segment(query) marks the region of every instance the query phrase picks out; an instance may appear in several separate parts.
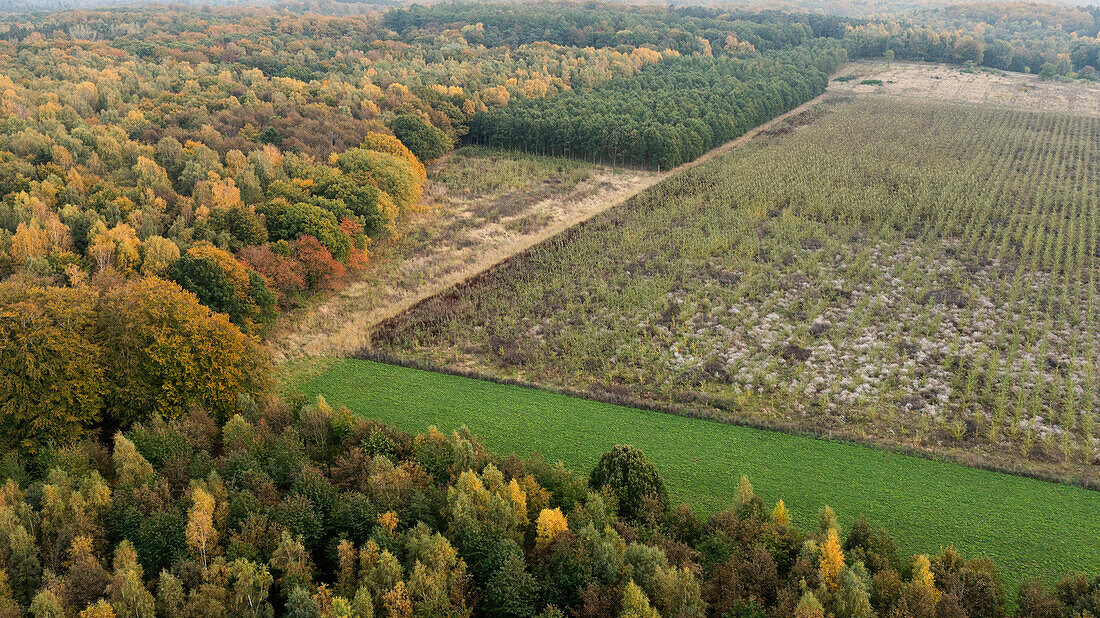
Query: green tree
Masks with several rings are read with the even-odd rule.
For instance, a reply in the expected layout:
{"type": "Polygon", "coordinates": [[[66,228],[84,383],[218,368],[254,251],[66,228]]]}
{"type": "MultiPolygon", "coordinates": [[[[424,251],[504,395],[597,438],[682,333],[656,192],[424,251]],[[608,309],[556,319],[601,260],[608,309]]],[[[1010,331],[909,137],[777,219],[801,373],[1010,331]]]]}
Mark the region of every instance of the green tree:
{"type": "Polygon", "coordinates": [[[599,490],[608,487],[618,502],[619,514],[627,520],[636,520],[641,516],[645,499],[655,500],[662,508],[667,508],[668,499],[665,485],[659,473],[640,450],[628,445],[619,445],[604,453],[590,475],[589,483],[592,488],[599,490]]]}
{"type": "Polygon", "coordinates": [[[269,229],[272,239],[292,242],[304,236],[316,238],[337,260],[344,260],[352,249],[352,240],[340,227],[337,218],[334,214],[322,208],[304,203],[297,203],[288,207],[272,204],[267,207],[269,229]]]}
{"type": "Polygon", "coordinates": [[[275,314],[275,295],[267,287],[263,277],[241,264],[230,254],[207,243],[202,243],[190,248],[185,256],[174,262],[171,268],[171,279],[187,290],[195,294],[201,303],[217,312],[227,314],[231,321],[247,333],[262,333],[273,322],[275,314]]]}
{"type": "Polygon", "coordinates": [[[533,576],[527,572],[522,556],[511,554],[504,563],[489,579],[485,587],[482,609],[485,615],[492,618],[507,618],[534,615],[537,596],[537,584],[533,576]]]}
{"type": "Polygon", "coordinates": [[[390,123],[389,127],[397,138],[422,161],[428,161],[438,158],[450,150],[453,146],[451,140],[444,131],[440,130],[418,116],[409,114],[396,116],[390,123]]]}
{"type": "Polygon", "coordinates": [[[832,598],[835,609],[835,615],[839,618],[870,618],[875,615],[870,602],[871,578],[861,561],[844,567],[839,576],[839,585],[832,598]]]}
{"type": "Polygon", "coordinates": [[[407,159],[389,153],[361,148],[354,148],[340,154],[336,160],[338,166],[346,174],[358,175],[368,178],[380,189],[390,196],[398,208],[403,211],[414,205],[420,198],[422,191],[421,179],[416,169],[407,159]]]}
{"type": "Polygon", "coordinates": [[[320,618],[320,608],[317,602],[311,595],[308,589],[303,586],[296,586],[290,592],[287,598],[285,614],[287,618],[320,618]]]}
{"type": "Polygon", "coordinates": [[[9,546],[7,556],[7,569],[13,595],[16,601],[25,606],[31,603],[40,584],[42,576],[42,567],[39,558],[39,552],[33,536],[21,525],[17,525],[8,535],[9,546]]]}

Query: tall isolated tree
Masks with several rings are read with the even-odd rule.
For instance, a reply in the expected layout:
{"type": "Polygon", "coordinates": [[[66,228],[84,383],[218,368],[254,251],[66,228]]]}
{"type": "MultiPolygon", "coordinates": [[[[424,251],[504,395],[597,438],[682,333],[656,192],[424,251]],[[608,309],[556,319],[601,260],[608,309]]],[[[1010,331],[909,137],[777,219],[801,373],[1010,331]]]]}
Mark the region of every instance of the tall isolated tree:
{"type": "Polygon", "coordinates": [[[826,534],[826,538],[820,547],[819,570],[822,583],[830,591],[835,591],[840,582],[839,578],[844,565],[844,554],[840,544],[838,531],[835,527],[831,527],[826,534]]]}

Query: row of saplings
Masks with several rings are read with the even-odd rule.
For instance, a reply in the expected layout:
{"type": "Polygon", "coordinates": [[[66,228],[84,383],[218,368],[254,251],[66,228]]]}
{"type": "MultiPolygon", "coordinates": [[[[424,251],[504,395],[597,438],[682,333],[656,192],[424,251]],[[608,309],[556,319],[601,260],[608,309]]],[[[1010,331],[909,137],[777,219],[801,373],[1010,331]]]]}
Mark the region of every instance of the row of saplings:
{"type": "MultiPolygon", "coordinates": [[[[220,428],[203,410],[135,425],[106,444],[92,439],[39,451],[33,458],[9,453],[2,461],[4,481],[0,497],[0,616],[385,616],[549,616],[905,617],[1004,616],[1006,603],[1000,580],[989,560],[965,560],[949,549],[934,557],[902,558],[888,534],[861,519],[844,534],[827,507],[812,531],[796,530],[782,501],[769,510],[744,479],[730,508],[700,522],[686,505],[670,509],[662,478],[639,450],[621,445],[605,453],[587,480],[535,456],[527,460],[494,457],[465,429],[448,436],[434,429],[415,437],[318,401],[296,405],[241,396],[236,414],[220,428]]],[[[1026,583],[1020,591],[1018,615],[1032,617],[1100,616],[1100,578],[1068,577],[1053,589],[1026,583]]]]}

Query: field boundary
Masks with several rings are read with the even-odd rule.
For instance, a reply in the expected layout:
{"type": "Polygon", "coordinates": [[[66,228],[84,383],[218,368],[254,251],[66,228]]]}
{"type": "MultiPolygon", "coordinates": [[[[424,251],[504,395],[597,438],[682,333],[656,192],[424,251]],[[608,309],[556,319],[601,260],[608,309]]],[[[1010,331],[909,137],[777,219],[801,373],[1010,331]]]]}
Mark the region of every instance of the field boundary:
{"type": "Polygon", "coordinates": [[[540,383],[405,358],[379,350],[363,349],[348,358],[370,361],[498,384],[525,388],[607,404],[669,414],[704,421],[709,421],[843,444],[855,445],[899,455],[905,455],[943,463],[950,463],[966,467],[1100,492],[1100,483],[1086,477],[1050,474],[1030,467],[1014,467],[999,465],[986,461],[883,442],[861,437],[851,432],[818,430],[781,422],[770,422],[746,417],[735,412],[717,407],[706,407],[680,402],[660,402],[614,393],[604,390],[588,390],[540,383]]]}

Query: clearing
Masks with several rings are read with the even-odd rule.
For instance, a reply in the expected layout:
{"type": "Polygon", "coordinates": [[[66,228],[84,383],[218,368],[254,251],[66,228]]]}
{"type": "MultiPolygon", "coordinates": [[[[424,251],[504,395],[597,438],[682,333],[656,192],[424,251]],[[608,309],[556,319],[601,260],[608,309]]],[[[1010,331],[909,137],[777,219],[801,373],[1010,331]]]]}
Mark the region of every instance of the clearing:
{"type": "Polygon", "coordinates": [[[1040,80],[1037,75],[1007,72],[981,68],[967,69],[955,66],[905,62],[890,62],[864,60],[848,64],[835,75],[845,81],[831,81],[829,91],[839,94],[853,94],[935,100],[1040,111],[1060,112],[1100,116],[1100,83],[1083,81],[1067,82],[1052,80],[1040,80]],[[864,80],[879,80],[882,84],[863,84],[864,80]]]}
{"type": "Polygon", "coordinates": [[[606,449],[627,442],[641,448],[660,470],[676,501],[685,501],[706,515],[732,503],[740,476],[746,474],[769,505],[783,498],[800,527],[810,526],[822,505],[832,505],[845,528],[863,512],[877,525],[887,527],[905,553],[934,553],[952,544],[967,556],[985,555],[996,561],[1011,599],[1019,582],[1028,577],[1053,577],[1076,571],[1094,572],[1100,565],[1100,493],[854,445],[728,425],[578,399],[534,389],[516,387],[359,360],[290,363],[284,367],[300,373],[299,391],[312,397],[322,393],[332,405],[344,404],[360,415],[393,423],[405,431],[422,432],[432,423],[446,432],[465,424],[499,455],[541,453],[552,461],[561,460],[579,474],[587,473],[606,449]]]}
{"type": "Polygon", "coordinates": [[[472,147],[457,150],[431,166],[424,208],[402,223],[398,236],[376,251],[375,264],[363,279],[292,314],[268,339],[276,361],[308,355],[344,355],[358,350],[367,343],[370,330],[379,322],[400,313],[417,302],[450,287],[499,262],[623,200],[658,179],[657,174],[638,170],[604,168],[576,161],[472,147]]]}

